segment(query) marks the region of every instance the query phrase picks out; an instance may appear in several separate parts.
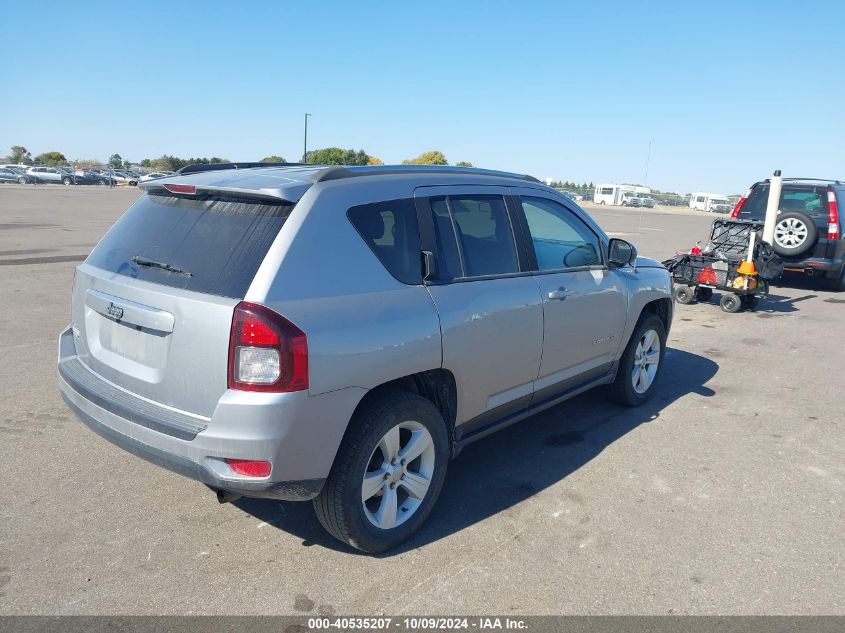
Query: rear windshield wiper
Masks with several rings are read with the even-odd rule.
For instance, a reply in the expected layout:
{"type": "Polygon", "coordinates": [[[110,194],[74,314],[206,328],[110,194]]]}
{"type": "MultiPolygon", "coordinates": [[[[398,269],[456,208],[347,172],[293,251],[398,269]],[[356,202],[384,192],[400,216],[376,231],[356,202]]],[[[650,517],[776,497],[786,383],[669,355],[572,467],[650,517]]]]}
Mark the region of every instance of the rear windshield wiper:
{"type": "Polygon", "coordinates": [[[161,269],[170,272],[187,276],[192,276],[192,273],[182,269],[178,268],[166,263],[160,262],[139,256],[136,255],[131,258],[133,262],[141,266],[161,269]]]}

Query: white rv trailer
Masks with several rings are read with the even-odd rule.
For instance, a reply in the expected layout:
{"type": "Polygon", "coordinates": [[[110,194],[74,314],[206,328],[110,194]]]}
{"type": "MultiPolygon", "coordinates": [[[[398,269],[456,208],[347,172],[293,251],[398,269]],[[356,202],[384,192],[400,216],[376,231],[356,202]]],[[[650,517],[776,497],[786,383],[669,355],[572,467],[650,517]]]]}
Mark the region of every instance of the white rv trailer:
{"type": "Polygon", "coordinates": [[[697,210],[709,212],[728,212],[734,207],[726,196],[720,194],[701,192],[695,192],[690,195],[689,207],[697,210]]]}
{"type": "Polygon", "coordinates": [[[611,183],[605,183],[596,185],[594,193],[594,204],[606,204],[618,206],[622,204],[626,196],[636,195],[637,196],[650,194],[651,190],[646,187],[631,185],[623,185],[611,183]]]}

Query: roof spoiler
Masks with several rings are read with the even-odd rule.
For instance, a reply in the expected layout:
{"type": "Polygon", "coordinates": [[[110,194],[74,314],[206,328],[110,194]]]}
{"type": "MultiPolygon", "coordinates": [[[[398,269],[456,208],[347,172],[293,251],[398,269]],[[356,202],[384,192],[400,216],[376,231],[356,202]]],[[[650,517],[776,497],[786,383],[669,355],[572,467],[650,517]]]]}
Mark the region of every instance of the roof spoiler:
{"type": "Polygon", "coordinates": [[[177,171],[178,174],[185,175],[210,171],[226,170],[233,169],[243,169],[267,167],[287,167],[304,166],[304,163],[272,162],[231,162],[229,163],[195,164],[186,166],[177,171]]]}

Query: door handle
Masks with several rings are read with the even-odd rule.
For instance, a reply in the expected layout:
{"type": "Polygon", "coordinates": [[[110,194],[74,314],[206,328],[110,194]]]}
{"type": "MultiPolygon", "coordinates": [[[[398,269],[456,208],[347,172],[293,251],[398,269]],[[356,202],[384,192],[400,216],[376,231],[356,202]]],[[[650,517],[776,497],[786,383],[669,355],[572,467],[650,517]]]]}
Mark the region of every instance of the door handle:
{"type": "Polygon", "coordinates": [[[570,292],[566,287],[561,287],[556,290],[554,290],[548,293],[548,298],[551,300],[565,300],[569,296],[570,292]]]}

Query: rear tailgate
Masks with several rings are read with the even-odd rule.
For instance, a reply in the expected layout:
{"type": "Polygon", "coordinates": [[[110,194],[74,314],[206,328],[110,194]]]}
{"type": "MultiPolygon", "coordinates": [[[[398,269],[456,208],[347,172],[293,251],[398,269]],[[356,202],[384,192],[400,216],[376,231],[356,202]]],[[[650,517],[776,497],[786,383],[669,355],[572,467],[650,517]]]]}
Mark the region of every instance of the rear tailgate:
{"type": "Polygon", "coordinates": [[[77,270],[73,295],[72,321],[75,348],[81,362],[107,382],[153,402],[201,416],[210,416],[227,385],[228,344],[233,308],[243,298],[257,270],[293,206],[288,202],[220,193],[188,196],[158,190],[139,199],[116,223],[77,270]]]}

